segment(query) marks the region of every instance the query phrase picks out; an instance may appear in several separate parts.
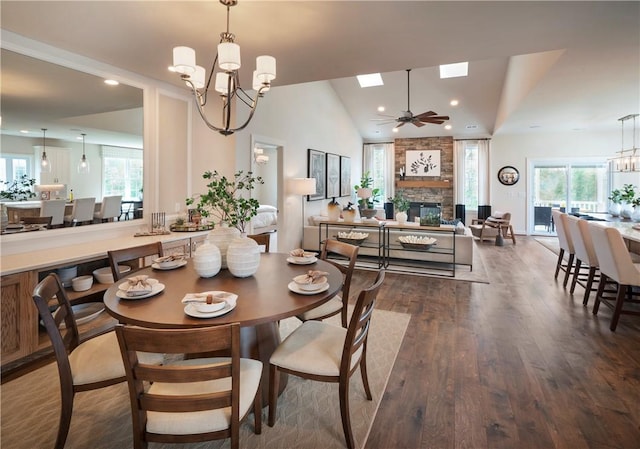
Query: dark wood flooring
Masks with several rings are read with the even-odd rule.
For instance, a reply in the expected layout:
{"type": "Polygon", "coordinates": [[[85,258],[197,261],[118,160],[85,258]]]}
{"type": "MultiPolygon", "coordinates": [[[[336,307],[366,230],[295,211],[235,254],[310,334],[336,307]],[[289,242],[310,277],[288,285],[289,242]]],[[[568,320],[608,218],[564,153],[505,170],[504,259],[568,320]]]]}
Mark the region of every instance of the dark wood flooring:
{"type": "MultiPolygon", "coordinates": [[[[365,449],[398,449],[565,448],[640,449],[640,317],[623,316],[615,333],[609,330],[611,311],[602,306],[597,317],[592,315],[593,298],[587,307],[582,306],[583,290],[578,286],[573,296],[553,278],[556,255],[530,237],[518,237],[518,243],[497,247],[487,242],[477,245],[489,273],[490,284],[470,283],[388,273],[377,303],[378,308],[411,314],[411,319],[365,449]]],[[[353,280],[352,293],[373,280],[374,273],[359,270],[353,280]]]]}

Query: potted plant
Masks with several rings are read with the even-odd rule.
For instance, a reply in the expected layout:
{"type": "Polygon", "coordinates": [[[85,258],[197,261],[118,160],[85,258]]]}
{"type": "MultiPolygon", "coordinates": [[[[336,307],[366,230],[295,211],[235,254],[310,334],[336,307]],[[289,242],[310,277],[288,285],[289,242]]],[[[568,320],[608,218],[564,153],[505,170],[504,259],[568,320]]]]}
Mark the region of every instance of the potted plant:
{"type": "Polygon", "coordinates": [[[252,189],[258,184],[264,183],[261,177],[254,177],[252,171],[245,174],[242,170],[235,173],[234,178],[230,179],[216,171],[207,171],[203,174],[203,178],[209,180],[207,185],[208,191],[203,194],[198,194],[186,200],[187,205],[195,204],[197,209],[203,217],[212,217],[218,220],[238,229],[242,233],[247,233],[247,225],[252,217],[256,216],[259,203],[255,198],[245,198],[242,193],[250,194],[252,189]]]}
{"type": "Polygon", "coordinates": [[[361,178],[360,184],[354,186],[354,188],[358,197],[358,204],[361,214],[369,218],[373,217],[375,214],[374,205],[378,200],[380,193],[380,188],[373,188],[373,179],[370,175],[370,171],[366,171],[361,178]],[[362,212],[370,209],[372,212],[362,212]]]}
{"type": "Polygon", "coordinates": [[[630,184],[624,184],[620,194],[622,208],[620,214],[624,218],[631,218],[633,211],[633,202],[635,198],[635,189],[634,185],[630,184]]]}
{"type": "Polygon", "coordinates": [[[622,207],[621,205],[622,201],[622,194],[620,189],[613,189],[611,194],[608,198],[612,203],[609,210],[610,214],[615,217],[619,215],[621,211],[622,207]]]}
{"type": "Polygon", "coordinates": [[[396,222],[397,221],[402,224],[402,223],[406,222],[407,218],[407,212],[410,206],[410,202],[407,199],[397,194],[393,197],[389,197],[388,199],[394,206],[396,222]]]}
{"type": "Polygon", "coordinates": [[[2,181],[6,188],[2,191],[0,191],[0,198],[12,201],[25,201],[35,197],[36,195],[33,189],[36,180],[33,178],[29,178],[27,174],[25,174],[12,181],[2,181]]]}

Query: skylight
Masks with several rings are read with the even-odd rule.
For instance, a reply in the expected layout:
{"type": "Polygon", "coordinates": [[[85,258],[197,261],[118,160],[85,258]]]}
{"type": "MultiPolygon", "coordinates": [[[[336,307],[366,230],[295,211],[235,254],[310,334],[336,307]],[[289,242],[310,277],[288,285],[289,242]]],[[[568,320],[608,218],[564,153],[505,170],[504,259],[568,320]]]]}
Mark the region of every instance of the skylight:
{"type": "Polygon", "coordinates": [[[357,78],[361,88],[380,86],[384,84],[382,79],[380,73],[374,73],[372,74],[358,75],[357,78]]]}
{"type": "Polygon", "coordinates": [[[447,78],[460,77],[468,75],[468,61],[459,63],[440,65],[440,79],[447,78]]]}

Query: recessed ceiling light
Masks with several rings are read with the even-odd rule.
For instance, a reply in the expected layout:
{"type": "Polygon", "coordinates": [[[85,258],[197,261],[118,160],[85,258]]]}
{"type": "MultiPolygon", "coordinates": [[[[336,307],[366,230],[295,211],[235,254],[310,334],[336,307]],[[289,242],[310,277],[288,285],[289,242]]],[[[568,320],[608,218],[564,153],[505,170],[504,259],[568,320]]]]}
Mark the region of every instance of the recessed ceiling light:
{"type": "Polygon", "coordinates": [[[377,109],[378,112],[383,112],[385,111],[385,107],[383,106],[379,106],[377,109]]]}
{"type": "Polygon", "coordinates": [[[29,132],[29,130],[24,129],[19,131],[21,132],[19,133],[28,134],[29,132]]]}
{"type": "Polygon", "coordinates": [[[114,86],[119,85],[119,82],[115,80],[110,79],[106,79],[104,82],[109,85],[114,86]]]}
{"type": "Polygon", "coordinates": [[[170,72],[174,72],[175,74],[176,70],[174,66],[169,66],[168,69],[170,72]]]}
{"type": "Polygon", "coordinates": [[[452,129],[452,125],[448,124],[443,127],[447,130],[448,130],[452,129]]]}
{"type": "Polygon", "coordinates": [[[450,105],[453,106],[457,106],[459,103],[460,102],[456,99],[454,99],[450,101],[450,105]]]}
{"type": "Polygon", "coordinates": [[[468,75],[468,62],[462,62],[458,63],[441,65],[439,66],[440,70],[440,77],[441,79],[445,78],[460,77],[468,75]]]}
{"type": "Polygon", "coordinates": [[[399,128],[395,127],[392,129],[392,132],[397,133],[399,132],[399,128]]]}
{"type": "Polygon", "coordinates": [[[380,86],[384,84],[381,77],[380,73],[372,73],[374,74],[356,75],[361,88],[380,86]]]}

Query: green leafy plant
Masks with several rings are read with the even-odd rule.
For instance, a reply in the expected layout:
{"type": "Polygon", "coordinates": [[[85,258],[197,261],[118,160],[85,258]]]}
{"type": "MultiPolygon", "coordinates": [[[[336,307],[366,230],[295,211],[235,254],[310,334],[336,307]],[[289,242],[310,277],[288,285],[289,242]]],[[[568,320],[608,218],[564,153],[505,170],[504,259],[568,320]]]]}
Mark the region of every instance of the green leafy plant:
{"type": "Polygon", "coordinates": [[[4,190],[0,192],[0,198],[15,201],[25,201],[35,197],[36,195],[33,189],[36,180],[34,178],[30,178],[25,174],[12,181],[2,181],[5,186],[4,190]]]}
{"type": "Polygon", "coordinates": [[[617,204],[621,204],[622,200],[622,193],[620,189],[616,189],[612,190],[611,194],[608,198],[612,203],[617,204]]]}
{"type": "Polygon", "coordinates": [[[354,186],[356,193],[361,188],[372,188],[372,196],[366,200],[362,198],[358,199],[358,205],[362,208],[373,208],[375,203],[377,202],[380,194],[380,188],[373,188],[373,179],[370,175],[369,170],[363,173],[359,184],[354,186]]]}
{"type": "Polygon", "coordinates": [[[624,184],[620,196],[622,201],[626,202],[628,204],[632,204],[635,198],[635,189],[634,185],[630,184],[624,184]]]}
{"type": "Polygon", "coordinates": [[[254,177],[252,172],[245,173],[241,170],[234,174],[234,178],[230,179],[216,171],[207,171],[203,174],[203,178],[209,181],[207,185],[208,191],[203,194],[198,194],[193,197],[186,199],[186,204],[191,205],[195,204],[198,211],[205,217],[215,217],[221,222],[225,222],[245,233],[247,224],[253,216],[257,215],[259,204],[258,200],[249,197],[245,199],[243,192],[249,196],[253,188],[258,184],[265,184],[261,177],[254,177]]]}
{"type": "Polygon", "coordinates": [[[394,207],[395,210],[399,212],[406,212],[410,207],[410,201],[401,196],[397,194],[393,197],[389,197],[388,200],[389,202],[393,203],[394,207]]]}

